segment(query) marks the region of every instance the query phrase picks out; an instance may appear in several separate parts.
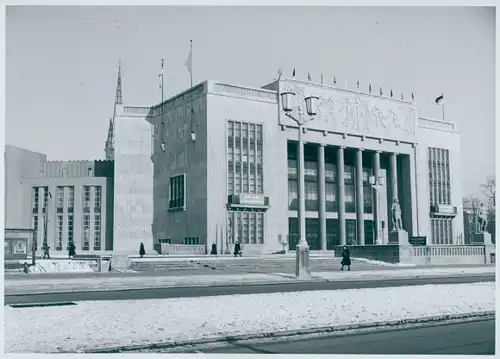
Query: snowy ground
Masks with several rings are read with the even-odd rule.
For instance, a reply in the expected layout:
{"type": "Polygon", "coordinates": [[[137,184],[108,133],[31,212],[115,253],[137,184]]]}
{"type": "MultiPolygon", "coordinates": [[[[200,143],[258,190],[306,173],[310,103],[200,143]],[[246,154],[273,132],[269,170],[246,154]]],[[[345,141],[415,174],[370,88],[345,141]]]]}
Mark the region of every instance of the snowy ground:
{"type": "Polygon", "coordinates": [[[4,306],[5,353],[33,352],[73,352],[105,347],[134,345],[163,342],[180,342],[190,340],[311,328],[318,327],[354,325],[363,323],[380,322],[495,310],[495,282],[452,285],[434,285],[386,288],[263,294],[255,294],[155,300],[81,302],[74,306],[62,307],[40,307],[17,309],[4,306]]]}
{"type": "Polygon", "coordinates": [[[360,258],[352,257],[352,261],[354,262],[358,261],[364,263],[382,266],[393,267],[413,267],[417,266],[415,264],[405,263],[390,263],[376,260],[372,260],[364,258],[360,258]]]}
{"type": "MultiPolygon", "coordinates": [[[[39,278],[18,280],[14,278],[4,278],[5,295],[10,295],[42,292],[47,293],[81,291],[104,291],[109,290],[169,287],[232,285],[267,284],[282,282],[296,282],[295,276],[289,273],[257,274],[241,274],[196,275],[176,276],[159,276],[153,277],[149,276],[109,277],[97,275],[90,278],[39,278]]],[[[313,272],[314,280],[344,281],[349,280],[381,280],[393,278],[404,278],[473,275],[495,273],[495,267],[485,266],[481,267],[451,268],[429,268],[407,269],[385,269],[373,271],[361,271],[313,272]]]]}
{"type": "Polygon", "coordinates": [[[35,266],[30,268],[30,272],[37,273],[53,273],[64,272],[81,273],[94,272],[87,261],[68,260],[51,260],[37,260],[35,266]]]}

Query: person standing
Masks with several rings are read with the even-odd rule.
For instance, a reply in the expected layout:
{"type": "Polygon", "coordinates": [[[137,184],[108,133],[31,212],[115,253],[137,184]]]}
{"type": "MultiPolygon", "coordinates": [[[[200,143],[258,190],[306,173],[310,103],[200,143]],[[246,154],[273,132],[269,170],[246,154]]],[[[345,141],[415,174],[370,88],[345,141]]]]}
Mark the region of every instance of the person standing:
{"type": "Polygon", "coordinates": [[[350,252],[346,245],[344,245],[342,252],[341,270],[344,270],[344,266],[346,266],[348,267],[348,271],[350,271],[351,262],[350,253],[350,252]]]}

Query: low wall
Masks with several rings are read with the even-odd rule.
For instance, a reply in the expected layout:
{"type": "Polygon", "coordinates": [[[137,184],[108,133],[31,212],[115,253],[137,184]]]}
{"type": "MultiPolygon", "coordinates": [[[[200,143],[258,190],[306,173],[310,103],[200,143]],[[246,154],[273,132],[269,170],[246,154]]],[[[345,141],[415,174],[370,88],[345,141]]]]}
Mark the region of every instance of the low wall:
{"type": "Polygon", "coordinates": [[[207,254],[207,250],[206,245],[193,245],[171,244],[167,244],[161,243],[161,254],[164,255],[203,255],[207,254]]]}
{"type": "MultiPolygon", "coordinates": [[[[475,265],[492,263],[490,254],[492,249],[483,245],[465,246],[460,245],[424,246],[375,245],[366,245],[364,246],[347,246],[350,250],[352,257],[357,257],[393,263],[408,263],[418,265],[475,265]]],[[[335,248],[335,255],[341,257],[342,247],[340,246],[335,248]]]]}

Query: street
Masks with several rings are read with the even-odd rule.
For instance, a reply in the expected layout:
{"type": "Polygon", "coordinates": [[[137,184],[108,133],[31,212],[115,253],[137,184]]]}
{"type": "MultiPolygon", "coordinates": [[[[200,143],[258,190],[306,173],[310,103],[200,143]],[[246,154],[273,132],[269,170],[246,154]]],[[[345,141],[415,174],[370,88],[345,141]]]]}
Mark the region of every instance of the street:
{"type": "Polygon", "coordinates": [[[240,286],[217,286],[182,288],[162,288],[119,290],[109,291],[68,293],[24,295],[4,295],[4,305],[46,303],[80,301],[117,300],[149,299],[195,297],[241,294],[252,294],[286,292],[290,292],[368,288],[410,286],[432,284],[453,284],[483,282],[495,282],[495,274],[473,275],[461,277],[422,278],[375,280],[361,280],[347,281],[286,283],[240,286]]]}
{"type": "Polygon", "coordinates": [[[200,347],[170,352],[194,353],[241,354],[347,354],[398,355],[427,355],[431,354],[458,355],[495,355],[495,319],[490,319],[473,321],[432,325],[414,328],[410,327],[387,330],[381,329],[373,331],[354,333],[343,335],[325,335],[303,339],[279,340],[269,340],[250,343],[240,342],[228,343],[224,346],[214,347],[200,347]]]}

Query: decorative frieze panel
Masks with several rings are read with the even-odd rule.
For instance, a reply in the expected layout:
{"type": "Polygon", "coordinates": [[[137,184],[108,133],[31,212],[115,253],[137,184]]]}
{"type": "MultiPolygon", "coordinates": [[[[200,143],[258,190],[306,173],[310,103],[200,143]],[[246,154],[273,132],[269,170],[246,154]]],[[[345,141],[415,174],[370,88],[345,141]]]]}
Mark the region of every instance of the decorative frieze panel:
{"type": "MultiPolygon", "coordinates": [[[[279,81],[280,93],[290,91],[295,93],[295,108],[300,107],[306,117],[304,98],[308,96],[319,96],[318,107],[318,113],[314,120],[307,123],[307,128],[315,130],[374,137],[411,142],[415,141],[417,120],[417,113],[416,106],[408,102],[338,89],[334,88],[314,86],[295,82],[279,81]]],[[[279,125],[296,126],[295,122],[287,117],[280,107],[279,125]]]]}

